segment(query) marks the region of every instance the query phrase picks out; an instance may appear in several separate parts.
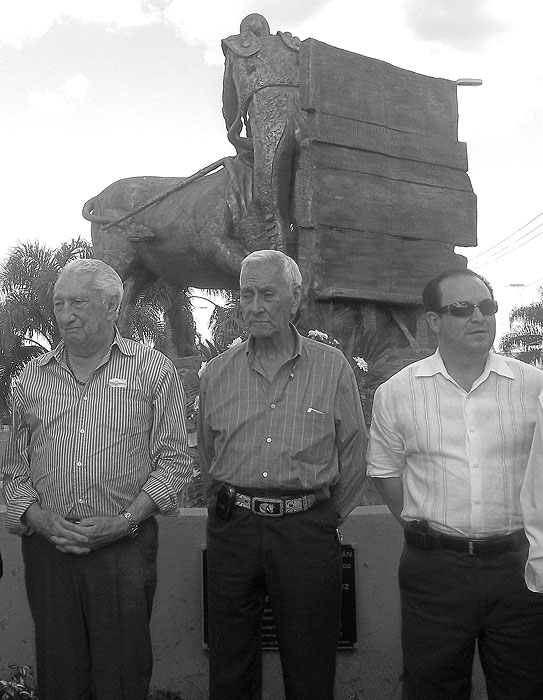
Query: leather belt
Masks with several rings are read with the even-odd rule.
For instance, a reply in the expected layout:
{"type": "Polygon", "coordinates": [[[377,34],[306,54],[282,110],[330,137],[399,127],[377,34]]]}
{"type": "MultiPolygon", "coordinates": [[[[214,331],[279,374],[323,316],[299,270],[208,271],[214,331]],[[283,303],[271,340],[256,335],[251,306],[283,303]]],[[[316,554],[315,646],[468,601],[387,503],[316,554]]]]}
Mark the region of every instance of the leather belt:
{"type": "Polygon", "coordinates": [[[408,545],[424,549],[439,549],[467,554],[471,556],[494,556],[509,551],[515,551],[528,543],[523,529],[507,535],[478,539],[472,539],[447,535],[431,530],[431,536],[423,545],[418,535],[408,530],[404,530],[405,541],[408,545]]]}
{"type": "Polygon", "coordinates": [[[240,493],[236,493],[235,505],[248,509],[257,515],[271,517],[281,517],[285,515],[309,510],[318,500],[317,496],[313,493],[290,497],[284,496],[276,497],[260,496],[251,496],[240,493]]]}

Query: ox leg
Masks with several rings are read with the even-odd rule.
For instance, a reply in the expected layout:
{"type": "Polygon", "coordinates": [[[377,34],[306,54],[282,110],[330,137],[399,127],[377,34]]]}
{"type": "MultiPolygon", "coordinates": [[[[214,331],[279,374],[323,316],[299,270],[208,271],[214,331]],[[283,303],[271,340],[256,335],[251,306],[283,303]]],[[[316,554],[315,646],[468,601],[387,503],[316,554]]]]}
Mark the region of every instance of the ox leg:
{"type": "Polygon", "coordinates": [[[133,317],[137,295],[134,294],[135,278],[131,277],[125,281],[123,299],[117,323],[120,333],[125,337],[131,338],[133,334],[133,317]]]}
{"type": "Polygon", "coordinates": [[[133,338],[134,328],[133,322],[135,307],[138,299],[148,286],[154,281],[155,277],[146,272],[141,272],[128,277],[124,282],[124,290],[123,299],[117,323],[120,332],[124,337],[133,338]]]}

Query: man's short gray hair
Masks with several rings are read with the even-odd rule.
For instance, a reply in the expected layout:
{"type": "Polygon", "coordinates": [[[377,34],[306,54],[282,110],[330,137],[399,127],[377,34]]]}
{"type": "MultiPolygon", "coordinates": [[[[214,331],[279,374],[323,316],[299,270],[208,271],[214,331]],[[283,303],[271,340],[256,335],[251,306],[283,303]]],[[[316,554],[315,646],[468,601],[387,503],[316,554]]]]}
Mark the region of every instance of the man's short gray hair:
{"type": "Polygon", "coordinates": [[[102,261],[97,259],[77,259],[68,263],[60,272],[55,285],[67,274],[87,274],[92,276],[92,287],[103,295],[104,299],[108,300],[113,297],[117,297],[119,307],[123,297],[123,283],[117,272],[111,267],[102,261]]]}
{"type": "Polygon", "coordinates": [[[279,270],[282,281],[289,287],[292,293],[296,287],[302,285],[302,277],[297,263],[291,258],[280,251],[274,250],[260,250],[252,253],[245,257],[241,264],[241,274],[246,265],[252,262],[257,262],[267,264],[273,264],[279,270]]]}

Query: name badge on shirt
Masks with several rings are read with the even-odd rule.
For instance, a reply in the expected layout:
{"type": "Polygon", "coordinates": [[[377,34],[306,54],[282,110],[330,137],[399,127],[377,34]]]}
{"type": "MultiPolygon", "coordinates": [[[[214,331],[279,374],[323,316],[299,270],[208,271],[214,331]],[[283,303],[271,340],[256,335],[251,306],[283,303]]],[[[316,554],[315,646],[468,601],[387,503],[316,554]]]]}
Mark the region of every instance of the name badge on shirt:
{"type": "Polygon", "coordinates": [[[108,384],[109,386],[115,388],[127,388],[127,380],[122,378],[110,378],[108,384]]]}

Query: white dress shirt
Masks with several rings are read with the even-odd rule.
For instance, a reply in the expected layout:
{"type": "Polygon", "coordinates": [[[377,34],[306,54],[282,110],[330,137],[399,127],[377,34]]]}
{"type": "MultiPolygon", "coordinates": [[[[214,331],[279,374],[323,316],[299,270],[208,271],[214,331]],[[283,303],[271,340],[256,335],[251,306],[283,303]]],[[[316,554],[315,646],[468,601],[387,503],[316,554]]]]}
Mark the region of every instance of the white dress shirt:
{"type": "Polygon", "coordinates": [[[537,405],[536,414],[536,427],[524,483],[521,493],[521,503],[524,519],[525,530],[530,544],[530,552],[526,568],[526,582],[529,589],[536,592],[543,593],[543,395],[540,395],[537,405]]]}
{"type": "Polygon", "coordinates": [[[368,457],[368,474],[376,478],[403,477],[404,501],[402,516],[405,520],[424,519],[435,529],[449,534],[476,538],[510,533],[524,527],[520,504],[520,493],[534,431],[537,398],[543,387],[543,372],[523,362],[490,353],[484,371],[467,393],[448,373],[438,351],[433,355],[406,367],[378,388],[375,394],[368,457]]]}

